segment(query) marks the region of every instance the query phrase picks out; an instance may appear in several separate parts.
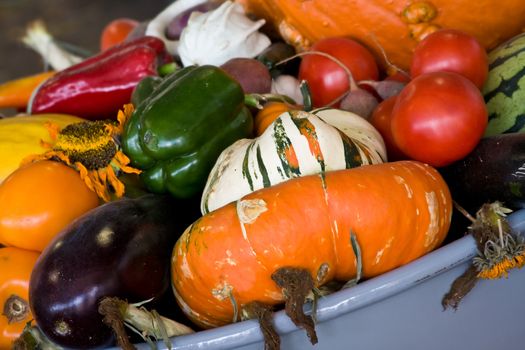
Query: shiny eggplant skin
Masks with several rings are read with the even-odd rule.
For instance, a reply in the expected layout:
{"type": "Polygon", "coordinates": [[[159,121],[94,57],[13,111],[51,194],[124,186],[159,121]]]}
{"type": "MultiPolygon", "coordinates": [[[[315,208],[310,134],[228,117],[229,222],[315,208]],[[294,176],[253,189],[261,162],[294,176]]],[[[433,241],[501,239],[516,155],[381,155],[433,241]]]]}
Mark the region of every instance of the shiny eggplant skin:
{"type": "Polygon", "coordinates": [[[506,133],[508,134],[493,135],[482,138],[474,150],[463,159],[439,170],[449,186],[454,200],[464,208],[474,214],[485,202],[501,201],[508,207],[512,209],[525,207],[525,133],[506,133]]]}
{"type": "Polygon", "coordinates": [[[42,253],[32,273],[29,289],[30,306],[36,322],[44,334],[55,343],[66,348],[92,348],[105,347],[113,342],[112,330],[102,322],[102,317],[98,312],[98,303],[105,296],[116,296],[133,303],[153,298],[160,299],[165,292],[170,293],[170,254],[176,241],[190,220],[195,219],[191,214],[193,206],[165,196],[146,195],[135,199],[122,199],[99,206],[78,219],[61,232],[42,253]]]}

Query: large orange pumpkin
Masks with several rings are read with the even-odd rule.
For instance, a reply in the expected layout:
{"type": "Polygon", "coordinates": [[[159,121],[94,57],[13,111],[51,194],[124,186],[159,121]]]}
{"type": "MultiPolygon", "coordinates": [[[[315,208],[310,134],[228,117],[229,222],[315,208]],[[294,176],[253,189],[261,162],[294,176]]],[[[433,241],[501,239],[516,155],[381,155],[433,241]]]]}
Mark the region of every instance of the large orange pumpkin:
{"type": "Polygon", "coordinates": [[[372,277],[407,263],[427,253],[441,244],[448,232],[452,210],[452,203],[447,185],[434,168],[414,161],[405,161],[372,165],[297,178],[255,192],[205,215],[192,224],[177,241],[172,255],[172,282],[175,295],[184,312],[195,322],[204,327],[220,326],[232,322],[234,311],[232,299],[241,310],[252,301],[273,305],[284,301],[283,292],[272,279],[272,274],[284,266],[308,270],[317,287],[332,280],[347,281],[355,277],[357,272],[356,257],[351,244],[350,232],[354,232],[362,253],[362,272],[364,277],[372,277]]]}
{"type": "Polygon", "coordinates": [[[383,48],[390,62],[403,69],[408,68],[413,50],[418,42],[426,35],[440,28],[454,28],[475,36],[488,50],[519,33],[525,28],[525,1],[521,0],[433,0],[427,1],[407,0],[238,0],[250,14],[267,19],[280,33],[286,41],[301,49],[307,48],[314,42],[324,37],[345,35],[357,39],[374,51],[379,60],[385,63],[379,45],[383,48]]]}

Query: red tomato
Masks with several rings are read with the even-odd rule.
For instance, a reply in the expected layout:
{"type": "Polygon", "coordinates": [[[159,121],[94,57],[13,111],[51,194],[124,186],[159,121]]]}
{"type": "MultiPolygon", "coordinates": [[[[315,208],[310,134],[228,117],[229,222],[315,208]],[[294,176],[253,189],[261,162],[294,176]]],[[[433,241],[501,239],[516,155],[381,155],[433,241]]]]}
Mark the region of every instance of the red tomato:
{"type": "Polygon", "coordinates": [[[442,72],[434,72],[421,75],[411,81],[399,94],[392,112],[392,134],[396,143],[404,154],[415,160],[421,161],[437,167],[444,166],[461,159],[471,152],[482,137],[488,121],[488,115],[484,100],[478,88],[466,78],[456,73],[442,72]]]}
{"type": "MultiPolygon", "coordinates": [[[[314,107],[321,107],[327,105],[349,90],[349,78],[344,68],[329,58],[315,54],[310,54],[303,57],[299,69],[299,80],[306,80],[310,88],[314,107]]],[[[311,47],[311,51],[320,51],[328,54],[334,57],[346,66],[351,72],[355,81],[366,80],[378,80],[379,72],[376,60],[369,50],[356,41],[349,38],[341,37],[332,37],[330,38],[322,39],[316,43],[311,47]]],[[[334,107],[338,107],[337,103],[334,107]]]]}
{"type": "Polygon", "coordinates": [[[103,51],[110,47],[120,43],[124,41],[131,31],[139,25],[138,21],[128,18],[117,18],[106,25],[103,30],[101,35],[100,42],[100,50],[103,51]]]}
{"type": "Polygon", "coordinates": [[[459,31],[450,29],[443,29],[435,32],[429,35],[416,46],[412,59],[410,70],[412,78],[414,78],[425,73],[440,71],[454,72],[462,75],[470,80],[481,90],[488,74],[488,58],[485,50],[475,37],[459,31]]]}
{"type": "Polygon", "coordinates": [[[381,102],[374,110],[369,120],[369,121],[379,132],[384,140],[387,151],[389,161],[393,161],[397,160],[406,159],[406,157],[399,148],[393,137],[391,127],[391,114],[396,101],[397,101],[397,96],[392,96],[381,102]]]}
{"type": "Polygon", "coordinates": [[[409,77],[408,73],[394,72],[396,73],[387,76],[384,80],[395,81],[401,82],[406,84],[407,83],[410,81],[410,77],[409,77]]]}

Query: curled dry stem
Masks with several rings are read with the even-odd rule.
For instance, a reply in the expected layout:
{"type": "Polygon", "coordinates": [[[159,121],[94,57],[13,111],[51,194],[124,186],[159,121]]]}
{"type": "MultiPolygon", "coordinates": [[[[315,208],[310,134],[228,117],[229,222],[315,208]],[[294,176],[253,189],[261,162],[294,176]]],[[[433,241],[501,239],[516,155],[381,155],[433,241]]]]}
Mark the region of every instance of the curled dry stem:
{"type": "Polygon", "coordinates": [[[103,321],[107,325],[112,328],[117,340],[118,346],[125,350],[135,350],[136,348],[131,342],[125,330],[123,316],[126,312],[127,303],[117,298],[104,298],[101,302],[98,309],[99,313],[104,316],[103,321]]]}
{"type": "Polygon", "coordinates": [[[471,291],[478,279],[497,279],[508,276],[508,272],[512,269],[524,267],[525,263],[525,243],[522,237],[518,236],[512,229],[506,219],[506,214],[512,211],[506,208],[499,202],[485,204],[478,210],[469,230],[476,242],[478,253],[473,259],[471,265],[464,274],[457,278],[453,283],[450,290],[442,300],[442,304],[445,309],[451,305],[455,310],[463,298],[471,291]]]}
{"type": "Polygon", "coordinates": [[[360,280],[362,276],[362,255],[360,246],[357,240],[357,237],[353,231],[351,229],[350,234],[350,241],[354,254],[356,258],[356,277],[346,282],[342,289],[345,289],[350,288],[356,285],[360,280]]]}
{"type": "Polygon", "coordinates": [[[136,349],[129,340],[125,330],[125,326],[129,328],[142,337],[146,342],[150,343],[151,339],[156,340],[163,340],[167,347],[171,349],[171,343],[169,338],[186,334],[193,333],[192,329],[180,323],[162,316],[158,314],[155,310],[149,311],[138,304],[129,304],[125,301],[112,297],[108,297],[101,300],[99,307],[99,311],[104,317],[104,322],[110,326],[115,332],[119,346],[125,349],[136,349]]]}
{"type": "MultiPolygon", "coordinates": [[[[314,281],[309,272],[305,269],[290,267],[285,267],[277,269],[272,275],[271,278],[282,290],[285,300],[285,312],[294,324],[305,329],[312,344],[316,344],[318,341],[313,318],[304,314],[303,307],[306,300],[314,289],[314,281]]],[[[245,305],[242,309],[243,318],[255,318],[259,320],[259,324],[265,340],[265,350],[276,350],[280,348],[280,338],[274,327],[272,320],[272,307],[256,301],[245,305]]]]}
{"type": "Polygon", "coordinates": [[[243,308],[243,314],[247,316],[245,317],[251,319],[256,319],[259,321],[259,325],[264,338],[265,346],[265,350],[276,350],[280,349],[280,338],[273,324],[272,316],[273,314],[272,306],[256,301],[246,304],[243,308]]]}
{"type": "Polygon", "coordinates": [[[464,297],[473,289],[476,284],[478,280],[477,276],[478,272],[474,265],[470,265],[468,269],[453,282],[449,292],[446,293],[442,300],[443,311],[450,307],[456,310],[464,297]]]}
{"type": "Polygon", "coordinates": [[[315,325],[312,317],[305,314],[303,310],[303,306],[309,293],[314,287],[314,282],[312,277],[309,272],[305,269],[290,267],[283,267],[274,272],[271,277],[282,290],[285,297],[285,312],[296,325],[305,329],[312,344],[316,344],[318,341],[317,335],[315,329],[315,325]]]}

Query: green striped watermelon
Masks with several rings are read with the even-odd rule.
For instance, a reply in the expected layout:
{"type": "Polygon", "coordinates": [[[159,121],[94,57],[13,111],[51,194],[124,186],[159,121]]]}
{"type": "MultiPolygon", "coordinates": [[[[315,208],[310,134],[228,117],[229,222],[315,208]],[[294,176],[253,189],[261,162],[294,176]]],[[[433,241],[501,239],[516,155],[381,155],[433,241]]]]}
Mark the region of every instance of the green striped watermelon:
{"type": "Polygon", "coordinates": [[[486,136],[505,133],[520,132],[525,131],[525,32],[511,39],[493,50],[489,54],[489,72],[488,77],[483,89],[483,94],[486,102],[489,115],[489,120],[485,135],[486,136]]]}
{"type": "Polygon", "coordinates": [[[335,109],[323,109],[309,113],[302,111],[286,112],[280,115],[257,139],[240,139],[222,152],[208,178],[201,200],[201,209],[204,214],[236,200],[256,190],[271,186],[295,177],[379,163],[386,161],[386,152],[383,140],[378,131],[365,119],[353,113],[335,109]]]}

